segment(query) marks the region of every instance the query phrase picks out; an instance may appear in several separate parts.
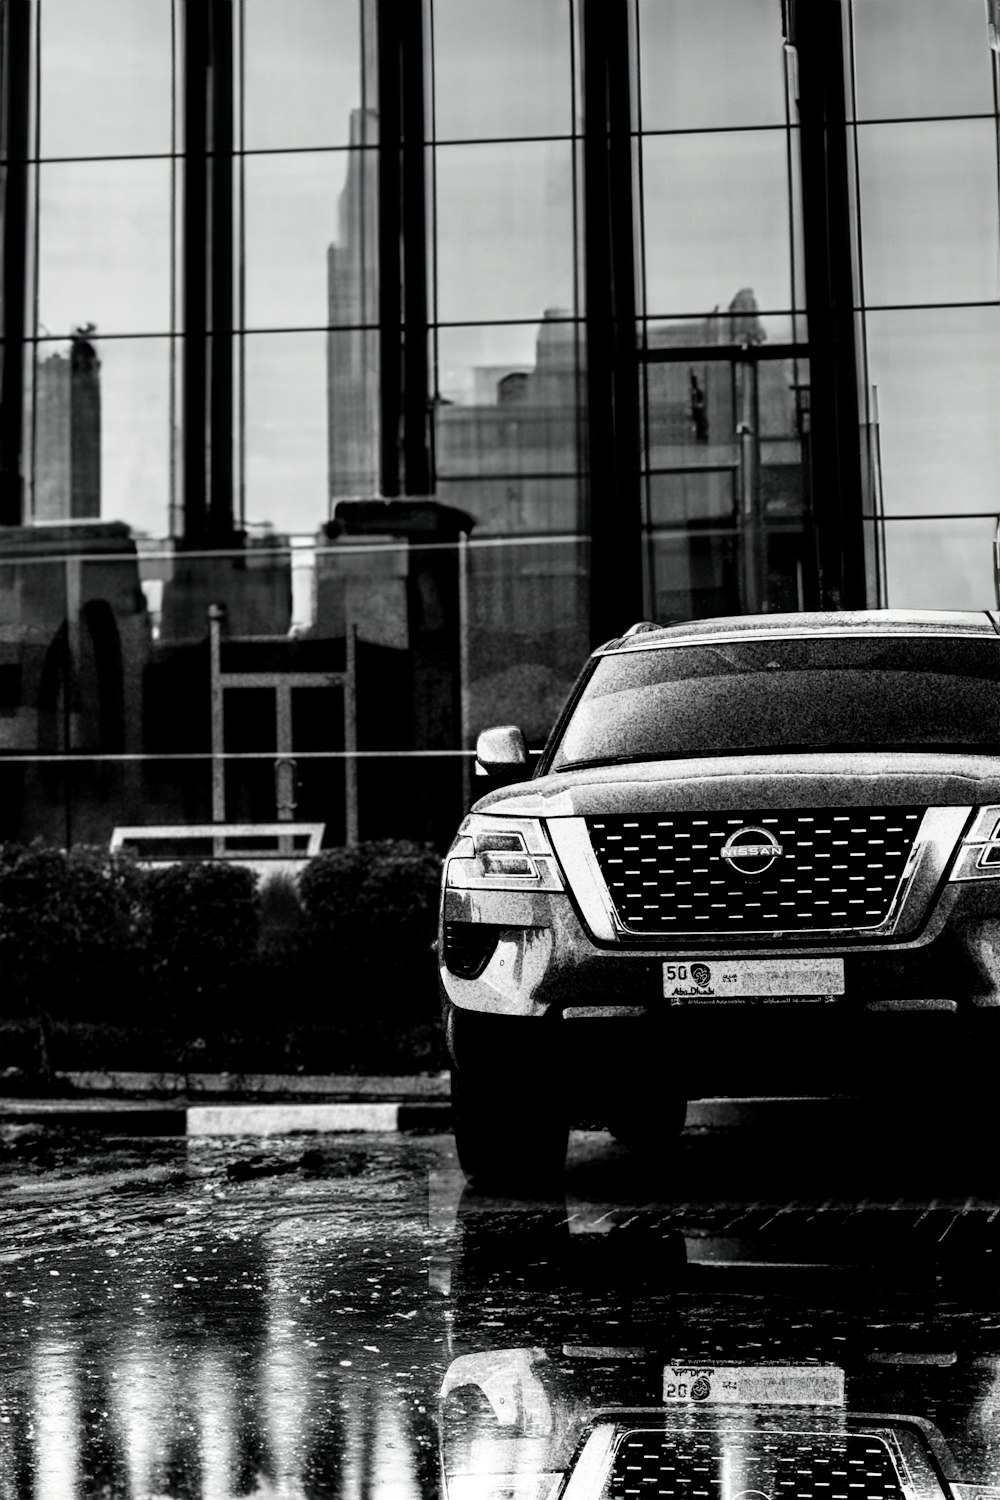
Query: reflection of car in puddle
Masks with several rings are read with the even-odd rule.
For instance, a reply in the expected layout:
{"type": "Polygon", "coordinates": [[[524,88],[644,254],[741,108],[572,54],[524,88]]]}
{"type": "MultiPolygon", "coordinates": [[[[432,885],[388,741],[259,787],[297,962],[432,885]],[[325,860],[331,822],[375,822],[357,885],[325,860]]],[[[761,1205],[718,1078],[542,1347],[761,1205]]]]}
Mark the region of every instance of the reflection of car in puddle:
{"type": "Polygon", "coordinates": [[[586,1497],[665,1496],[685,1500],[1000,1500],[1000,1337],[993,1318],[976,1316],[943,1293],[932,1266],[904,1277],[894,1295],[889,1278],[826,1265],[804,1283],[791,1265],[768,1264],[743,1242],[740,1260],[691,1260],[684,1235],[665,1226],[663,1209],[614,1209],[606,1205],[537,1205],[512,1224],[510,1207],[467,1196],[459,1208],[450,1292],[449,1365],[440,1391],[439,1426],[443,1483],[449,1500],[582,1500],[586,1497]]]}
{"type": "MultiPolygon", "coordinates": [[[[655,1406],[647,1389],[640,1401],[613,1400],[613,1386],[625,1393],[638,1384],[655,1382],[654,1362],[642,1351],[565,1349],[550,1358],[543,1349],[510,1349],[480,1356],[461,1356],[449,1368],[441,1391],[441,1456],[445,1493],[453,1500],[508,1497],[512,1500],[594,1500],[598,1497],[662,1496],[680,1500],[947,1500],[995,1500],[1000,1494],[996,1464],[970,1466],[959,1461],[936,1426],[923,1417],[851,1412],[846,1406],[779,1405],[689,1401],[655,1406]]],[[[1000,1384],[1000,1361],[984,1369],[985,1395],[970,1415],[973,1422],[985,1416],[1000,1384]]],[[[787,1388],[787,1366],[745,1366],[764,1391],[771,1376],[787,1388]]]]}

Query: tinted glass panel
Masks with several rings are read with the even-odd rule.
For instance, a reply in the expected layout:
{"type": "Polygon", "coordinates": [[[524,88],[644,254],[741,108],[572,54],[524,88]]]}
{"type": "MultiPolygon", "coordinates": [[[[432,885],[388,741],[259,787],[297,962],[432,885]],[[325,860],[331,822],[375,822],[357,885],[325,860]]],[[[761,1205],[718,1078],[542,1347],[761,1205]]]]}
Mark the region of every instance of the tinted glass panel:
{"type": "MultiPolygon", "coordinates": [[[[996,608],[998,600],[994,568],[994,542],[997,526],[996,516],[967,519],[944,517],[913,521],[888,519],[884,528],[889,607],[964,608],[996,608]]],[[[1000,721],[997,710],[986,707],[983,712],[992,713],[994,725],[1000,721]]]]}
{"type": "MultiPolygon", "coordinates": [[[[704,529],[685,533],[654,531],[646,539],[646,612],[649,617],[663,623],[679,620],[736,614],[745,607],[743,581],[743,553],[739,532],[723,527],[702,524],[704,529]]],[[[659,482],[654,478],[654,488],[659,490],[659,482]]]]}
{"type": "Polygon", "coordinates": [[[244,69],[245,145],[248,150],[345,145],[352,141],[352,113],[362,104],[361,65],[360,0],[253,0],[241,7],[244,30],[244,69]]]}
{"type": "Polygon", "coordinates": [[[48,164],[39,169],[40,214],[39,229],[39,325],[50,335],[65,335],[81,324],[94,323],[101,334],[143,332],[154,333],[170,331],[170,162],[149,160],[48,164]]]}
{"type": "Polygon", "coordinates": [[[870,313],[867,322],[870,379],[878,386],[883,496],[887,515],[974,511],[997,512],[997,476],[1000,472],[1000,426],[995,417],[1000,408],[1000,308],[972,308],[870,313]]]}
{"type": "Polygon", "coordinates": [[[524,730],[529,743],[540,747],[572,687],[588,649],[589,564],[587,543],[581,539],[550,541],[528,540],[515,544],[481,546],[473,538],[468,559],[468,659],[469,663],[468,726],[471,736],[496,722],[499,708],[524,730]]]}
{"type": "Polygon", "coordinates": [[[651,316],[725,308],[740,291],[752,295],[760,309],[777,310],[791,307],[789,200],[785,131],[646,138],[643,143],[646,306],[651,316]]]}
{"type": "Polygon", "coordinates": [[[379,330],[335,329],[327,337],[327,390],[329,417],[329,493],[332,498],[378,493],[379,428],[379,330]]]}
{"type": "Polygon", "coordinates": [[[708,6],[701,0],[639,0],[640,69],[642,96],[642,129],[647,130],[774,124],[785,120],[784,61],[780,9],[769,0],[725,0],[708,6]]]}
{"type": "Polygon", "coordinates": [[[568,0],[491,0],[491,4],[469,4],[469,0],[433,0],[433,18],[435,134],[438,140],[557,135],[571,132],[571,88],[570,11],[568,0]]]}
{"type": "Polygon", "coordinates": [[[245,160],[245,203],[246,327],[321,327],[330,323],[376,322],[374,261],[376,253],[377,162],[374,150],[251,156],[245,160]]]}
{"type": "MultiPolygon", "coordinates": [[[[583,524],[586,486],[581,479],[540,476],[526,477],[513,474],[500,478],[468,478],[439,481],[436,492],[438,499],[444,504],[456,507],[473,517],[475,539],[501,534],[552,533],[563,535],[581,530],[583,524]]],[[[516,560],[517,550],[512,549],[511,558],[516,560]]],[[[561,568],[567,577],[575,575],[561,568]]]]}
{"type": "Polygon", "coordinates": [[[443,400],[436,409],[436,460],[440,475],[575,473],[580,465],[579,419],[583,380],[579,358],[579,330],[574,323],[553,320],[537,325],[439,330],[439,375],[443,400]]]}
{"type": "Polygon", "coordinates": [[[327,339],[324,333],[254,334],[245,337],[246,399],[246,519],[256,527],[269,523],[280,531],[313,532],[327,519],[329,407],[327,387],[327,339]]]}
{"type": "Polygon", "coordinates": [[[857,114],[859,118],[885,118],[993,112],[994,104],[985,16],[978,0],[859,0],[853,6],[856,65],[857,114]]]}
{"type": "Polygon", "coordinates": [[[868,305],[989,300],[998,297],[997,128],[992,120],[968,120],[858,126],[864,255],[865,297],[868,305]]]}
{"type": "Polygon", "coordinates": [[[587,761],[716,755],[751,750],[965,746],[996,747],[1000,742],[1000,652],[995,641],[881,639],[811,641],[791,639],[640,650],[600,659],[556,752],[554,770],[587,761]]]}
{"type": "Polygon", "coordinates": [[[162,537],[168,530],[170,463],[170,344],[168,339],[119,339],[100,341],[79,341],[74,345],[44,342],[38,345],[35,378],[33,515],[36,520],[98,519],[126,522],[138,531],[162,537]]]}
{"type": "Polygon", "coordinates": [[[548,309],[572,311],[574,303],[572,145],[556,141],[497,145],[440,147],[436,152],[437,255],[436,278],[438,320],[448,322],[539,317],[548,309]]]}
{"type": "Polygon", "coordinates": [[[170,0],[44,0],[40,10],[40,147],[42,157],[69,157],[171,152],[172,37],[170,0]]]}

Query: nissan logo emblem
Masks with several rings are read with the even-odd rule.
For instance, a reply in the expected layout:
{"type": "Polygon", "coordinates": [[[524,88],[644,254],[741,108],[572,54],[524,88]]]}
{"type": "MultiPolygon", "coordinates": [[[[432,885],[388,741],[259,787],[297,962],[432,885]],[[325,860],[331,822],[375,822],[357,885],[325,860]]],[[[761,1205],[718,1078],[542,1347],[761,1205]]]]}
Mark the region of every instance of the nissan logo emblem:
{"type": "Polygon", "coordinates": [[[747,825],[737,830],[729,836],[720,852],[723,860],[737,873],[748,876],[759,876],[765,873],[784,852],[782,847],[767,829],[747,825]]]}

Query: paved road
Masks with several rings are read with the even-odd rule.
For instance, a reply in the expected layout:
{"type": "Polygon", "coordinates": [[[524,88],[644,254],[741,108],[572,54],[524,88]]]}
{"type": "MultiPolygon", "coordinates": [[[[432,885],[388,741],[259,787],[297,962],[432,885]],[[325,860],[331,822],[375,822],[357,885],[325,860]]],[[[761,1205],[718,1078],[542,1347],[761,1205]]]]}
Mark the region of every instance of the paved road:
{"type": "MultiPolygon", "coordinates": [[[[600,1133],[574,1132],[562,1199],[542,1204],[482,1199],[464,1191],[448,1135],[330,1137],[259,1141],[109,1140],[7,1125],[0,1140],[0,1495],[55,1500],[89,1496],[379,1496],[435,1496],[447,1469],[453,1494],[542,1495],[569,1461],[596,1407],[663,1409],[666,1368],[828,1367],[844,1373],[846,1406],[777,1412],[784,1431],[887,1411],[928,1421],[951,1477],[1000,1487],[1000,1200],[988,1188],[994,1169],[900,1120],[890,1141],[869,1122],[833,1117],[810,1128],[688,1134],[671,1164],[631,1156],[600,1133]],[[486,1483],[486,1468],[509,1478],[486,1483]]],[[[777,1497],[779,1478],[751,1485],[733,1478],[732,1436],[708,1493],[727,1500],[751,1487],[777,1497]]],[[[794,1494],[830,1500],[833,1492],[799,1476],[794,1494]]],[[[686,1423],[717,1417],[714,1394],[686,1423]]]]}

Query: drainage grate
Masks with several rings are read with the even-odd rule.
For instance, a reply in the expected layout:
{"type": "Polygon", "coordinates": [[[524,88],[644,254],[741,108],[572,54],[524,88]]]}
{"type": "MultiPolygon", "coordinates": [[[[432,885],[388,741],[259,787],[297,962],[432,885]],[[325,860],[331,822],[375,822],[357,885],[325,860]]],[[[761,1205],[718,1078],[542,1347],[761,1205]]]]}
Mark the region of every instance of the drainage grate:
{"type": "Polygon", "coordinates": [[[862,1433],[825,1435],[760,1431],[730,1432],[707,1438],[650,1430],[628,1430],[620,1441],[604,1494],[609,1497],[643,1496],[671,1497],[675,1500],[842,1500],[905,1500],[905,1493],[887,1443],[879,1437],[862,1433]]]}
{"type": "Polygon", "coordinates": [[[586,819],[592,845],[622,925],[634,934],[686,934],[794,931],[863,930],[879,926],[889,914],[925,810],[916,808],[842,809],[810,810],[614,815],[586,819]]]}

